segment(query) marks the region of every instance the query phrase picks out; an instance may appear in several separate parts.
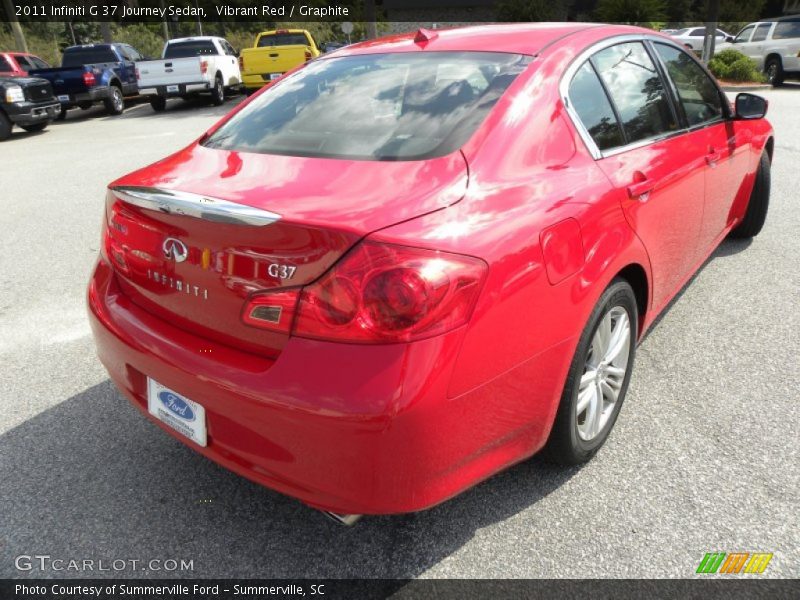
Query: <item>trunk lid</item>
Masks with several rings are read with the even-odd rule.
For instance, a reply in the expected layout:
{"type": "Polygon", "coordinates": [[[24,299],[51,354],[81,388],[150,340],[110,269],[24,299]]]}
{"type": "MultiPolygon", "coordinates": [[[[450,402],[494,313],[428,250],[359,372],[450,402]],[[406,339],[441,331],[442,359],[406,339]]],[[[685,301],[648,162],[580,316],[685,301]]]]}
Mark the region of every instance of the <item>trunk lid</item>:
{"type": "MultiPolygon", "coordinates": [[[[201,67],[201,57],[187,57],[183,58],[162,59],[138,62],[137,67],[139,75],[139,86],[143,88],[169,84],[192,83],[203,81],[204,79],[201,67]]],[[[206,59],[210,66],[214,57],[209,55],[206,59]]]]}
{"type": "Polygon", "coordinates": [[[111,184],[108,197],[105,253],[114,267],[122,291],[143,308],[186,330],[248,351],[276,356],[289,336],[246,325],[241,315],[248,297],[258,293],[299,287],[317,279],[363,236],[371,232],[457,202],[463,196],[467,181],[466,165],[461,153],[427,161],[402,162],[352,161],[253,154],[211,149],[195,145],[111,184]]]}

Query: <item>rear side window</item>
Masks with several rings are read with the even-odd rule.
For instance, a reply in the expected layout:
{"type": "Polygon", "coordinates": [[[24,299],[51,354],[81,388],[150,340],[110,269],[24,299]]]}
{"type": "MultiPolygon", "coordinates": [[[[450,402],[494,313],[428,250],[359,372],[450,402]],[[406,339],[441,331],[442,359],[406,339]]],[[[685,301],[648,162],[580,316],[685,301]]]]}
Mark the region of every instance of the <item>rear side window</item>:
{"type": "Polygon", "coordinates": [[[642,44],[638,42],[615,45],[600,51],[592,57],[592,63],[604,83],[619,117],[628,143],[660,136],[678,129],[678,124],[667,96],[664,84],[655,65],[642,44]]]}
{"type": "Polygon", "coordinates": [[[756,26],[751,42],[756,42],[765,40],[771,25],[770,23],[764,23],[756,26]]]}
{"type": "Polygon", "coordinates": [[[12,63],[10,58],[5,56],[0,56],[0,73],[5,72],[12,72],[16,69],[12,63]]]}
{"type": "Polygon", "coordinates": [[[34,68],[39,69],[45,69],[50,68],[49,65],[42,60],[38,58],[33,56],[29,56],[28,59],[33,64],[34,68]]]}
{"type": "Polygon", "coordinates": [[[80,47],[70,48],[65,50],[62,62],[62,67],[77,67],[88,64],[105,63],[109,63],[118,62],[116,55],[110,48],[80,47]]]}
{"type": "Polygon", "coordinates": [[[217,55],[218,51],[211,40],[198,40],[196,41],[189,41],[173,43],[168,44],[164,54],[164,59],[174,59],[200,56],[217,55]]]}
{"type": "Polygon", "coordinates": [[[34,68],[34,66],[29,61],[27,57],[23,55],[13,55],[13,57],[16,61],[20,69],[26,72],[34,68]]]}
{"type": "Polygon", "coordinates": [[[773,32],[772,39],[800,39],[800,20],[795,21],[782,21],[777,23],[773,32]]]}
{"type": "Polygon", "coordinates": [[[584,127],[592,138],[599,149],[603,150],[623,145],[624,139],[613,109],[592,65],[587,61],[578,70],[569,85],[569,101],[584,127]]]}
{"type": "Polygon", "coordinates": [[[670,77],[675,85],[681,105],[686,115],[689,127],[718,119],[723,116],[723,108],[718,88],[693,58],[683,51],[673,46],[655,42],[654,46],[665,65],[670,77]]]}
{"type": "Polygon", "coordinates": [[[530,57],[499,52],[432,52],[359,55],[315,61],[261,95],[216,131],[204,144],[209,147],[229,150],[297,156],[340,158],[364,160],[421,160],[445,155],[460,148],[478,127],[507,88],[530,61],[530,57]]]}
{"type": "Polygon", "coordinates": [[[309,45],[309,41],[303,33],[278,33],[276,34],[271,34],[260,36],[258,43],[258,47],[266,47],[290,45],[309,45]]]}

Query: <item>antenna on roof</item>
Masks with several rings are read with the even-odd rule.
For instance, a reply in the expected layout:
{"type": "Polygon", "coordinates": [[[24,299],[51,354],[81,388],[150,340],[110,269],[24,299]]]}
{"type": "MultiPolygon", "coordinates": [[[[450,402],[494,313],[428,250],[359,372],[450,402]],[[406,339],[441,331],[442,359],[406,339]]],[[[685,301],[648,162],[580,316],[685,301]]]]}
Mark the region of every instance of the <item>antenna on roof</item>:
{"type": "Polygon", "coordinates": [[[425,44],[430,41],[438,37],[438,32],[423,28],[419,28],[414,38],[414,43],[421,44],[425,44]]]}

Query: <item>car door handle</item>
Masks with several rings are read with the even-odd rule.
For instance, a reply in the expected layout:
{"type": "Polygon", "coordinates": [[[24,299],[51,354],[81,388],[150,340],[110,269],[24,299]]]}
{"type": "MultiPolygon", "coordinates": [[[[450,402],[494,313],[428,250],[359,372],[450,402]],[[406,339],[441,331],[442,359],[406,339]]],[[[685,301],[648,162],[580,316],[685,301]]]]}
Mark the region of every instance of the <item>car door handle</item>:
{"type": "Polygon", "coordinates": [[[712,167],[716,167],[717,162],[721,159],[721,153],[712,149],[705,157],[707,164],[712,167]]]}
{"type": "Polygon", "coordinates": [[[638,200],[645,203],[649,198],[650,193],[654,187],[654,183],[649,179],[644,179],[643,181],[639,181],[628,186],[627,190],[630,198],[638,200]]]}

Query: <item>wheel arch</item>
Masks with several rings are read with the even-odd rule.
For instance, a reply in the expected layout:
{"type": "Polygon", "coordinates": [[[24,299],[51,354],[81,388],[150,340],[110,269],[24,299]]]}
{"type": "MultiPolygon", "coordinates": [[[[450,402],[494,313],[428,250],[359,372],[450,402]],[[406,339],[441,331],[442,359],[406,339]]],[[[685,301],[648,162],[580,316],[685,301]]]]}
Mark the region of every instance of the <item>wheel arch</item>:
{"type": "Polygon", "coordinates": [[[650,298],[650,285],[646,270],[640,263],[630,263],[615,274],[615,278],[621,278],[628,282],[633,290],[636,300],[638,315],[638,336],[641,338],[648,311],[650,298]]]}
{"type": "Polygon", "coordinates": [[[774,146],[774,137],[770,136],[765,144],[765,148],[769,158],[771,164],[773,158],[774,146]]]}
{"type": "Polygon", "coordinates": [[[780,54],[774,51],[772,51],[767,54],[764,59],[764,64],[765,68],[766,66],[771,59],[775,58],[778,62],[781,67],[782,67],[782,59],[780,54]]]}

